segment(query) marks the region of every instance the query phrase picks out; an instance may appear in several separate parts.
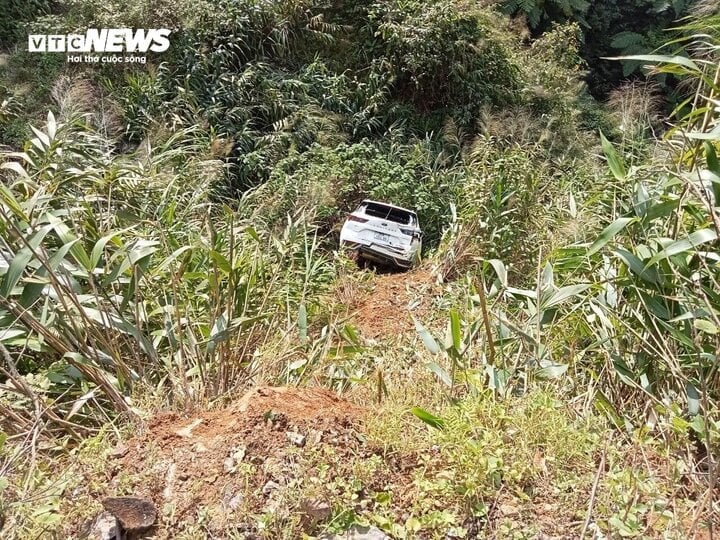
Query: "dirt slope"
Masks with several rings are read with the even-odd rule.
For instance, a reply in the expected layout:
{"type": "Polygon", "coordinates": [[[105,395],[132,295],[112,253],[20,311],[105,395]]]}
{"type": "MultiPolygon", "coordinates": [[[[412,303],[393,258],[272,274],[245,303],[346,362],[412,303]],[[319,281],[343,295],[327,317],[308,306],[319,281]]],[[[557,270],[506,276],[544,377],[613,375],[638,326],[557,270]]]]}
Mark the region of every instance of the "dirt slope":
{"type": "Polygon", "coordinates": [[[421,319],[429,313],[434,296],[442,293],[441,288],[435,284],[433,274],[427,268],[419,268],[408,272],[380,273],[373,276],[370,289],[360,296],[352,306],[353,320],[365,337],[374,338],[389,337],[413,331],[414,327],[412,316],[421,319]]]}
{"type": "Polygon", "coordinates": [[[251,515],[287,511],[294,506],[294,514],[310,521],[326,516],[327,507],[298,513],[298,505],[312,505],[315,501],[287,500],[288,487],[303,482],[306,469],[298,464],[304,454],[322,453],[330,447],[339,464],[359,455],[372,455],[377,451],[366,446],[361,432],[364,410],[322,388],[256,387],[228,408],[185,416],[175,413],[161,413],[155,416],[141,433],[113,451],[114,465],[108,473],[110,479],[103,493],[98,493],[98,499],[105,496],[130,495],[151,499],[159,510],[158,526],[152,532],[154,538],[173,538],[173,531],[185,529],[205,520],[202,530],[223,536],[231,529],[252,539],[256,533],[251,515]]]}

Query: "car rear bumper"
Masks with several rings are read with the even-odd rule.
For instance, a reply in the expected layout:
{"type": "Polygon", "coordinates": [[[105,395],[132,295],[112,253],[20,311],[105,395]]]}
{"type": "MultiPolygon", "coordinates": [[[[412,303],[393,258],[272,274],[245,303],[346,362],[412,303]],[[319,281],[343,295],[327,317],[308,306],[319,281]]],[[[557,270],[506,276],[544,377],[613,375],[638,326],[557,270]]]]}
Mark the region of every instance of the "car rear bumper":
{"type": "Polygon", "coordinates": [[[341,246],[354,250],[364,258],[381,263],[388,263],[403,268],[409,268],[413,266],[413,258],[408,258],[407,254],[394,251],[375,244],[365,244],[352,241],[343,241],[341,246]]]}

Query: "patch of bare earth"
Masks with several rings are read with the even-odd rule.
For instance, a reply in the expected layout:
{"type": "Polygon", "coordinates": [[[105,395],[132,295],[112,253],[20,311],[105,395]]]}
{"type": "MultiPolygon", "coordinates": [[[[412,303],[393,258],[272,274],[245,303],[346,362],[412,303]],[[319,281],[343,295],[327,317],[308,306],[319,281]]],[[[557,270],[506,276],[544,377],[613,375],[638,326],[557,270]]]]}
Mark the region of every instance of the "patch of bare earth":
{"type": "MultiPolygon", "coordinates": [[[[328,480],[352,475],[346,465],[378,454],[382,451],[367,444],[362,432],[364,409],[340,398],[331,391],[320,388],[256,387],[228,408],[188,415],[173,412],[161,413],[152,418],[140,433],[114,450],[105,492],[92,494],[98,501],[107,496],[130,495],[151,500],[158,509],[158,523],[149,533],[151,538],[173,538],[181,531],[200,526],[203,532],[225,539],[231,530],[246,538],[281,538],[271,531],[257,531],[258,517],[270,513],[275,519],[293,522],[292,527],[310,531],[318,523],[329,518],[331,508],[324,502],[331,499],[318,470],[313,470],[313,455],[333,460],[328,480]],[[288,488],[306,487],[302,493],[316,493],[318,497],[301,500],[288,499],[288,488]],[[317,480],[315,489],[310,485],[317,480]]],[[[377,477],[378,487],[382,487],[388,478],[377,477]]]]}
{"type": "Polygon", "coordinates": [[[421,319],[430,311],[431,303],[434,296],[442,294],[441,288],[437,285],[430,270],[425,268],[419,268],[406,272],[376,274],[371,281],[370,288],[358,297],[351,307],[352,319],[364,336],[374,339],[398,335],[415,330],[412,316],[421,319]]]}

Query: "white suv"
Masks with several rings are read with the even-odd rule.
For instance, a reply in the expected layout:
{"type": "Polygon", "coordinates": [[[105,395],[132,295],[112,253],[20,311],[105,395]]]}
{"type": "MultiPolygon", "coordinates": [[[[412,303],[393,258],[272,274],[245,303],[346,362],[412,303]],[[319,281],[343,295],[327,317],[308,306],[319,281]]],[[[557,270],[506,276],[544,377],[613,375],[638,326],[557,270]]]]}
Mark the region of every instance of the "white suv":
{"type": "Polygon", "coordinates": [[[340,238],[341,247],[355,251],[358,257],[382,263],[388,263],[401,268],[410,268],[418,261],[422,245],[422,234],[416,213],[407,209],[376,201],[364,200],[348,217],[341,231],[340,238]]]}

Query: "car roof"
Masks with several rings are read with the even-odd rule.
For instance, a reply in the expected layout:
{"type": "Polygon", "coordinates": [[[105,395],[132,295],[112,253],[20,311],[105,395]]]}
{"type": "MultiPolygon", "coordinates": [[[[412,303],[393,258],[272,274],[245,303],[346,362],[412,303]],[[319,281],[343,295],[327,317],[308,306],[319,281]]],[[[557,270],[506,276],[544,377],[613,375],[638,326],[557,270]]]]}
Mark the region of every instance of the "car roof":
{"type": "Polygon", "coordinates": [[[371,200],[367,199],[364,199],[360,204],[369,203],[377,204],[405,211],[414,214],[416,214],[416,212],[412,210],[402,207],[394,205],[389,203],[378,201],[371,200]]]}

